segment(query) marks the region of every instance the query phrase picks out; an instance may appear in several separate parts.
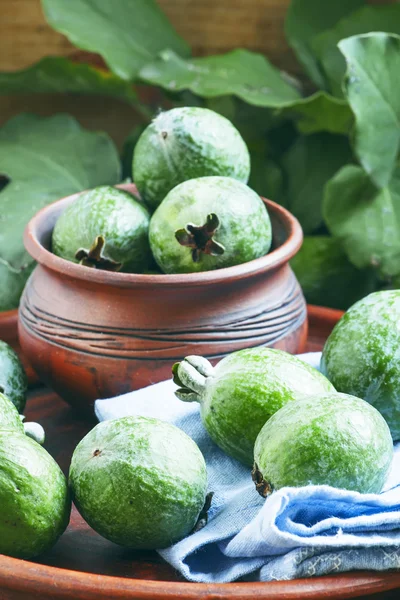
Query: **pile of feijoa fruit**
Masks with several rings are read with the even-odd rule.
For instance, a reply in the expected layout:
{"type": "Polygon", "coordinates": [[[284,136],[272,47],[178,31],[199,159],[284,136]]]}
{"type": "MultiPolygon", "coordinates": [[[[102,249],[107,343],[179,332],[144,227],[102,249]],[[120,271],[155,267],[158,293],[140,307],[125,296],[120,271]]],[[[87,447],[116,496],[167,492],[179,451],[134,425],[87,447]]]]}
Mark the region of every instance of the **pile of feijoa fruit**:
{"type": "MultiPolygon", "coordinates": [[[[265,497],[286,486],[330,485],[363,493],[381,493],[393,459],[393,441],[400,441],[400,290],[373,293],[351,307],[334,328],[324,347],[320,371],[282,350],[260,347],[241,350],[224,358],[215,366],[202,356],[188,356],[172,368],[178,399],[199,403],[201,419],[212,440],[229,456],[247,466],[258,493],[265,497]]],[[[42,445],[43,432],[38,424],[22,422],[26,396],[26,376],[17,356],[8,345],[0,342],[0,553],[25,558],[36,556],[53,545],[69,523],[71,499],[91,527],[104,537],[127,548],[150,549],[168,547],[206,524],[212,493],[207,484],[207,463],[194,441],[177,427],[155,418],[131,416],[100,423],[84,437],[73,452],[68,481],[42,445]]],[[[246,184],[250,168],[248,151],[241,137],[229,121],[211,111],[198,108],[179,108],[160,114],[143,133],[136,146],[133,161],[133,177],[139,192],[137,199],[122,189],[102,187],[80,194],[57,219],[52,236],[53,251],[61,257],[87,267],[144,274],[159,269],[165,273],[185,273],[222,268],[249,261],[268,253],[271,243],[271,224],[265,204],[246,184]]]]}
{"type": "MultiPolygon", "coordinates": [[[[212,440],[229,456],[248,466],[249,480],[254,479],[255,491],[265,497],[286,486],[328,485],[364,493],[380,493],[387,479],[393,456],[393,441],[400,440],[400,291],[377,292],[354,305],[339,322],[326,342],[320,371],[284,351],[263,347],[244,349],[226,356],[214,367],[202,356],[189,356],[173,366],[173,379],[177,386],[176,396],[183,401],[199,402],[202,421],[212,440]]],[[[212,490],[207,494],[206,463],[194,442],[176,427],[158,420],[141,417],[126,417],[99,424],[80,442],[73,455],[70,473],[70,485],[75,502],[82,515],[97,532],[116,543],[133,548],[162,548],[184,537],[206,523],[212,490]]]]}
{"type": "Polygon", "coordinates": [[[133,273],[187,273],[211,270],[247,262],[267,254],[271,247],[272,235],[270,218],[266,206],[259,196],[246,185],[250,174],[250,157],[245,143],[237,129],[224,117],[210,110],[196,107],[182,107],[160,113],[143,132],[136,145],[133,158],[132,178],[138,189],[137,197],[121,189],[103,186],[82,193],[69,205],[56,222],[52,237],[52,250],[58,256],[85,266],[100,269],[133,273]]]}
{"type": "MultiPolygon", "coordinates": [[[[212,440],[229,456],[248,466],[249,482],[253,478],[255,491],[266,497],[285,486],[327,485],[365,493],[380,493],[385,483],[393,459],[393,441],[400,440],[400,291],[382,291],[370,295],[353,306],[338,323],[325,344],[320,371],[284,351],[263,347],[251,348],[232,353],[214,366],[203,356],[188,356],[172,368],[178,399],[199,403],[201,419],[212,440]]],[[[0,351],[0,553],[25,558],[36,556],[51,547],[65,530],[69,520],[71,499],[91,527],[108,540],[129,548],[154,549],[167,547],[206,525],[212,493],[208,488],[206,462],[196,443],[178,427],[155,418],[130,416],[99,423],[81,440],[73,454],[67,481],[57,464],[38,442],[43,442],[40,425],[25,423],[17,411],[25,405],[26,380],[21,364],[13,351],[3,342],[0,351]]]]}
{"type": "Polygon", "coordinates": [[[44,441],[44,430],[36,423],[24,423],[24,416],[19,414],[25,407],[27,387],[27,379],[22,364],[13,349],[4,342],[0,342],[0,553],[19,558],[32,558],[51,548],[66,528],[69,522],[71,505],[70,494],[66,478],[58,465],[46,450],[41,445],[44,441]]]}

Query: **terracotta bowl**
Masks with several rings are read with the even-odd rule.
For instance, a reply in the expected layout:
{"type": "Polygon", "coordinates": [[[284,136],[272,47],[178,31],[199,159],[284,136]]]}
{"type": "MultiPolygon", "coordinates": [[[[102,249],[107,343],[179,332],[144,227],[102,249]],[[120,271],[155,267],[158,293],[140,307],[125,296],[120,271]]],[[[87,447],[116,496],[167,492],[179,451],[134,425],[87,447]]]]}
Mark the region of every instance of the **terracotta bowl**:
{"type": "MultiPolygon", "coordinates": [[[[66,400],[76,407],[85,408],[97,398],[114,396],[170,377],[172,363],[190,354],[204,355],[214,361],[233,351],[252,346],[264,345],[284,349],[293,353],[303,350],[307,334],[306,305],[302,292],[288,262],[301,246],[302,232],[299,223],[287,210],[265,199],[272,220],[274,235],[273,250],[266,256],[237,266],[195,274],[173,275],[145,275],[114,273],[87,268],[59,258],[49,251],[53,227],[59,215],[78,195],[74,195],[61,200],[41,210],[28,224],[24,237],[26,249],[38,263],[25,288],[21,301],[19,315],[19,337],[23,351],[42,381],[46,382],[66,400]]],[[[133,193],[137,189],[132,185],[119,186],[133,193]]]]}

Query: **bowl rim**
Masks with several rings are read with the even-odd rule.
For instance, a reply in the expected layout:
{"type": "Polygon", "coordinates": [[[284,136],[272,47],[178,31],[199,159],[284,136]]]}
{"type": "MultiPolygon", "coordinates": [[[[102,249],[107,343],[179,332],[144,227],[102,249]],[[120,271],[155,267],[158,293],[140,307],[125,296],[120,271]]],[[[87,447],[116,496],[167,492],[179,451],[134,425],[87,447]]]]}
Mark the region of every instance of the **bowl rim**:
{"type": "Polygon", "coordinates": [[[212,597],[251,600],[257,595],[274,599],[298,600],[302,598],[316,600],[322,597],[334,599],[353,597],[373,592],[386,591],[397,588],[400,583],[400,574],[396,572],[376,572],[364,570],[310,578],[264,582],[200,583],[185,581],[165,581],[137,579],[76,571],[13,558],[6,556],[0,556],[0,589],[15,591],[26,593],[32,590],[44,598],[71,598],[71,592],[82,598],[109,600],[113,599],[152,600],[163,598],[165,600],[206,600],[212,597]]]}
{"type": "MultiPolygon", "coordinates": [[[[38,239],[38,231],[43,221],[63,204],[68,205],[85,190],[65,197],[50,204],[41,209],[31,218],[24,231],[24,245],[29,254],[41,265],[51,270],[73,279],[83,280],[92,283],[104,284],[112,287],[153,286],[162,288],[180,286],[195,286],[207,284],[217,284],[245,279],[267,272],[284,265],[295,255],[301,246],[303,239],[303,233],[299,222],[287,209],[268,199],[261,197],[268,209],[281,222],[288,236],[285,242],[273,251],[259,258],[237,265],[214,270],[195,273],[179,274],[141,274],[113,272],[84,268],[80,265],[57,256],[45,248],[38,239]]],[[[132,184],[121,184],[114,186],[137,196],[138,192],[136,186],[132,184]]]]}

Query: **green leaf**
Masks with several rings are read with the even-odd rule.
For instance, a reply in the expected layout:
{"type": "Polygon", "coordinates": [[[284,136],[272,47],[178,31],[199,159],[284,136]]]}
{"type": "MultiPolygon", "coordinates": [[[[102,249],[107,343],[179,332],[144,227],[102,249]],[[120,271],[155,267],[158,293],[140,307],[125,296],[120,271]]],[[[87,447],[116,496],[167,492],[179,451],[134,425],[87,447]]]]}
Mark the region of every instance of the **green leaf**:
{"type": "Polygon", "coordinates": [[[9,264],[0,262],[0,312],[11,310],[18,308],[20,297],[24,288],[25,284],[35,265],[34,262],[24,270],[16,272],[10,269],[9,264]]]}
{"type": "Polygon", "coordinates": [[[347,102],[341,99],[336,98],[324,92],[318,92],[308,97],[300,99],[292,104],[278,111],[282,116],[290,118],[294,120],[298,129],[301,133],[308,134],[326,131],[331,133],[348,135],[353,122],[353,114],[347,102]]]}
{"type": "Polygon", "coordinates": [[[132,105],[137,104],[137,96],[131,84],[122,80],[105,69],[96,68],[85,64],[75,63],[65,57],[49,57],[43,59],[34,65],[20,71],[14,72],[0,73],[0,95],[26,93],[72,93],[95,94],[119,98],[132,105]]]}
{"type": "Polygon", "coordinates": [[[158,59],[142,68],[139,75],[143,81],[173,91],[179,91],[187,89],[201,97],[210,98],[221,96],[233,95],[252,105],[263,107],[278,107],[298,99],[300,95],[297,89],[262,55],[241,49],[221,55],[185,60],[176,55],[173,51],[167,50],[161,53],[158,59]]]}
{"type": "Polygon", "coordinates": [[[384,187],[388,185],[395,167],[400,145],[400,36],[382,33],[374,33],[366,35],[357,36],[341,41],[339,46],[347,62],[347,71],[344,83],[344,90],[355,116],[354,148],[361,165],[378,187],[384,187]]]}
{"type": "Polygon", "coordinates": [[[57,31],[67,36],[72,43],[79,48],[100,54],[113,72],[124,80],[133,80],[142,66],[157,56],[160,51],[169,48],[184,56],[190,56],[189,46],[175,31],[167,18],[154,0],[115,1],[103,0],[42,0],[42,6],[48,23],[57,31]]]}
{"type": "Polygon", "coordinates": [[[396,170],[388,187],[378,190],[374,187],[366,173],[359,166],[344,166],[326,186],[324,197],[324,216],[327,224],[332,234],[341,241],[349,258],[354,265],[359,268],[374,267],[382,277],[390,277],[400,273],[400,169],[396,170]]]}
{"type": "Polygon", "coordinates": [[[275,115],[275,110],[264,107],[260,107],[251,105],[236,97],[232,96],[220,96],[204,100],[204,106],[224,116],[232,122],[239,131],[246,142],[248,144],[255,140],[256,142],[265,137],[265,134],[282,120],[275,115]]]}
{"type": "Polygon", "coordinates": [[[306,236],[299,252],[293,258],[290,263],[301,286],[306,299],[308,303],[346,310],[355,302],[376,289],[377,285],[376,274],[370,269],[357,269],[349,260],[339,240],[328,236],[316,236],[310,237],[306,236]]]}
{"type": "Polygon", "coordinates": [[[0,130],[0,172],[11,180],[0,192],[0,212],[1,218],[0,241],[0,262],[16,272],[24,270],[32,261],[24,249],[22,239],[23,231],[30,218],[41,208],[51,202],[70,194],[102,184],[116,184],[120,178],[120,166],[117,152],[107,134],[90,132],[83,130],[75,119],[67,115],[59,115],[49,118],[38,117],[33,115],[23,114],[8,121],[0,130]]]}
{"type": "Polygon", "coordinates": [[[320,61],[327,79],[330,91],[335,95],[342,96],[342,80],[345,73],[346,66],[345,61],[338,48],[338,44],[341,40],[355,35],[373,32],[387,32],[400,34],[400,4],[394,4],[385,6],[365,6],[347,16],[340,20],[334,28],[319,35],[312,41],[312,45],[315,52],[320,61]]]}
{"type": "Polygon", "coordinates": [[[132,169],[133,155],[134,149],[138,140],[140,136],[143,132],[147,125],[142,124],[136,126],[131,132],[125,140],[123,146],[121,155],[122,171],[122,179],[131,179],[132,175],[132,169]]]}
{"type": "Polygon", "coordinates": [[[337,171],[341,167],[351,160],[351,151],[347,138],[325,133],[299,137],[284,156],[281,162],[286,183],[285,194],[285,205],[299,220],[305,234],[311,233],[320,227],[323,223],[322,208],[323,191],[326,184],[337,171]]]}
{"type": "Polygon", "coordinates": [[[319,0],[292,0],[287,13],[285,24],[285,31],[288,42],[295,52],[299,60],[303,65],[306,71],[313,81],[321,88],[325,88],[325,81],[314,52],[311,45],[311,40],[318,34],[332,27],[340,19],[347,14],[364,5],[364,0],[335,0],[326,2],[319,0]]]}
{"type": "Polygon", "coordinates": [[[266,141],[260,140],[259,142],[248,145],[251,161],[251,171],[248,186],[262,196],[276,202],[281,203],[283,186],[283,177],[282,170],[275,161],[270,158],[268,154],[268,145],[266,141]]]}

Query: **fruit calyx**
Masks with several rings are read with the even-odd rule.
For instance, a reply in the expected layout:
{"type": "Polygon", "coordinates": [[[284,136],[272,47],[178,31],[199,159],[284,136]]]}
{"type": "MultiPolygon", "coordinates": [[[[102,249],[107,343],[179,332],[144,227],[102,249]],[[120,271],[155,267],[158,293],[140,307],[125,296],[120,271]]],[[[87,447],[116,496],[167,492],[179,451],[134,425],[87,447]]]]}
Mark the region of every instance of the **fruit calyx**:
{"type": "Polygon", "coordinates": [[[115,272],[121,270],[122,264],[105,257],[102,253],[105,243],[105,238],[102,236],[97,236],[89,251],[83,248],[78,249],[75,255],[75,257],[81,265],[108,271],[113,271],[115,272]]]}
{"type": "Polygon", "coordinates": [[[200,513],[197,521],[192,531],[191,532],[192,534],[203,529],[207,525],[208,519],[208,512],[211,506],[213,496],[215,492],[209,492],[206,496],[204,505],[200,513]]]}
{"type": "Polygon", "coordinates": [[[197,226],[191,223],[188,223],[185,228],[180,229],[175,232],[175,236],[180,245],[187,247],[192,249],[192,258],[194,262],[198,262],[202,253],[214,256],[219,256],[225,253],[225,247],[221,244],[215,241],[213,237],[220,224],[218,217],[215,213],[212,213],[207,216],[206,223],[201,226],[197,226]]]}
{"type": "Polygon", "coordinates": [[[256,463],[255,462],[251,473],[253,482],[254,482],[257,491],[264,499],[272,493],[273,489],[269,482],[264,480],[263,476],[256,463]]]}
{"type": "Polygon", "coordinates": [[[175,395],[181,400],[188,402],[196,401],[200,403],[206,386],[206,378],[214,376],[214,369],[209,361],[201,356],[192,355],[187,357],[182,361],[174,364],[172,370],[173,380],[175,384],[179,386],[179,389],[175,391],[175,395]]]}

